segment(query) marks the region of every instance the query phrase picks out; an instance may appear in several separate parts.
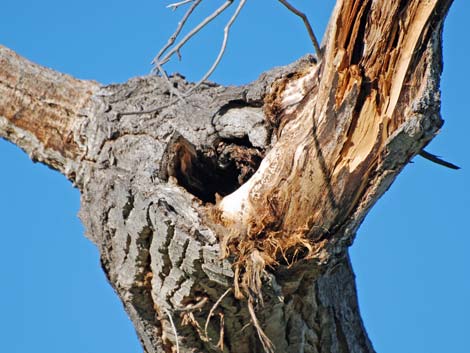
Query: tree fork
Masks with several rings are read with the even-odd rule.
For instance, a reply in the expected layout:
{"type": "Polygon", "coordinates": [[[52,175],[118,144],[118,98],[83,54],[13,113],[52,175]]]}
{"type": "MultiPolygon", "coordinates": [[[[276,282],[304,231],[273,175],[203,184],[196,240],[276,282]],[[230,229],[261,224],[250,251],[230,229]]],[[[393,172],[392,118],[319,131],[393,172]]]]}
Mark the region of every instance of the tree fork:
{"type": "MultiPolygon", "coordinates": [[[[75,183],[81,193],[81,217],[88,237],[98,246],[106,275],[123,302],[147,353],[176,351],[177,343],[180,352],[260,352],[264,350],[250,310],[254,311],[262,332],[271,340],[276,352],[374,352],[359,315],[354,278],[347,251],[364,216],[409,161],[429,142],[441,127],[439,89],[442,23],[452,0],[338,1],[322,45],[323,60],[317,64],[307,57],[289,66],[269,71],[249,85],[231,88],[204,83],[185,100],[165,107],[172,95],[163,77],[136,78],[119,85],[102,86],[95,82],[77,80],[31,63],[0,46],[0,135],[18,145],[33,158],[55,168],[75,183]],[[123,111],[148,110],[156,105],[164,109],[136,117],[118,114],[123,111]],[[240,288],[237,296],[251,297],[253,308],[235,297],[234,284],[240,288]]],[[[194,86],[176,75],[169,79],[185,92],[194,86]]]]}

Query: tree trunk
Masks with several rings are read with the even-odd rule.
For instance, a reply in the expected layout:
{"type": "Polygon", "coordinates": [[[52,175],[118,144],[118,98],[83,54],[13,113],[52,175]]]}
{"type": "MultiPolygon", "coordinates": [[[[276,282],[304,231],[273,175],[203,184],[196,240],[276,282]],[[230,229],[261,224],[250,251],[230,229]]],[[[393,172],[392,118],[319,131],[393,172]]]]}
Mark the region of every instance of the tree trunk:
{"type": "MultiPolygon", "coordinates": [[[[374,352],[359,315],[354,278],[347,250],[368,210],[391,184],[403,167],[431,140],[441,127],[439,85],[441,69],[441,40],[443,21],[452,0],[338,0],[323,42],[322,61],[308,56],[288,66],[271,70],[251,84],[239,87],[225,87],[204,83],[188,99],[168,106],[171,96],[167,83],[160,77],[135,78],[124,84],[104,86],[92,81],[81,81],[28,62],[8,49],[0,46],[0,135],[21,147],[31,158],[55,168],[72,181],[81,192],[81,217],[88,237],[98,246],[104,271],[123,302],[147,353],[162,352],[374,352]],[[155,107],[160,109],[136,115],[127,112],[143,112],[155,107]]],[[[171,83],[184,91],[193,86],[178,75],[171,77],[171,83]]]]}

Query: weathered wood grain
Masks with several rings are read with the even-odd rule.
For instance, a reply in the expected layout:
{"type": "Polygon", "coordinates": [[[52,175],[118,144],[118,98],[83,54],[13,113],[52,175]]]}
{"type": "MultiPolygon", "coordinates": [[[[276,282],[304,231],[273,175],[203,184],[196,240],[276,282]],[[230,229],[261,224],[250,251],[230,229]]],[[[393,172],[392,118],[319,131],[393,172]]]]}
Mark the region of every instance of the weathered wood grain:
{"type": "MultiPolygon", "coordinates": [[[[160,77],[140,77],[118,85],[103,86],[93,81],[81,81],[31,63],[8,49],[0,46],[0,136],[17,144],[34,159],[53,167],[72,180],[81,192],[81,218],[88,237],[99,247],[103,269],[131,317],[146,352],[175,352],[177,340],[181,352],[264,352],[260,337],[269,337],[276,352],[373,352],[359,314],[354,277],[348,258],[348,248],[367,212],[387,189],[404,166],[431,140],[441,126],[439,89],[442,24],[452,0],[338,0],[323,42],[323,59],[320,63],[308,56],[287,67],[273,69],[249,85],[234,88],[202,83],[187,100],[168,106],[171,96],[166,82],[160,77]],[[151,114],[127,115],[122,112],[143,111],[162,106],[151,114]]],[[[193,86],[177,74],[170,80],[184,92],[193,86]]]]}

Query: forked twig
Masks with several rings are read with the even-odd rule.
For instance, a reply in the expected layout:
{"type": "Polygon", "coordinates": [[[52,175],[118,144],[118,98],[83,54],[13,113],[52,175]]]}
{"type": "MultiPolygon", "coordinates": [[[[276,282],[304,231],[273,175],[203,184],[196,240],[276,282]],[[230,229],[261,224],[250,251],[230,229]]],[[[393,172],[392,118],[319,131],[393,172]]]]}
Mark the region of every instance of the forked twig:
{"type": "Polygon", "coordinates": [[[198,87],[205,81],[206,81],[216,68],[219,64],[225,52],[228,40],[230,29],[236,19],[241,11],[247,0],[241,0],[236,10],[228,22],[224,29],[224,36],[222,44],[218,55],[216,59],[211,67],[201,79],[190,89],[185,93],[185,96],[189,94],[198,87]]]}
{"type": "Polygon", "coordinates": [[[316,52],[318,59],[320,60],[322,59],[322,55],[321,48],[312,28],[310,24],[306,15],[297,9],[286,0],[278,0],[279,2],[296,15],[302,19],[307,30],[316,52]]]}
{"type": "Polygon", "coordinates": [[[215,303],[211,309],[206,320],[206,321],[204,329],[205,337],[207,338],[208,336],[208,332],[207,334],[208,327],[210,320],[213,315],[215,310],[225,297],[227,295],[231,292],[232,288],[228,288],[220,297],[215,303]]]}
{"type": "MultiPolygon", "coordinates": [[[[186,2],[195,1],[193,5],[189,8],[178,24],[178,25],[175,31],[168,40],[167,44],[163,47],[161,49],[159,52],[152,61],[152,65],[158,63],[161,57],[166,50],[173,45],[176,39],[181,32],[183,28],[189,17],[200,3],[203,0],[190,0],[186,2]]],[[[169,7],[175,6],[182,3],[175,3],[177,4],[173,4],[166,6],[169,7]]],[[[172,8],[176,10],[176,7],[172,8]]]]}
{"type": "MultiPolygon", "coordinates": [[[[198,82],[186,92],[181,92],[172,85],[163,67],[174,55],[181,56],[180,51],[183,46],[203,28],[227,9],[236,0],[227,0],[218,8],[203,20],[187,34],[175,45],[175,41],[180,34],[188,19],[202,0],[182,0],[166,6],[175,10],[179,7],[191,3],[193,3],[181,19],[175,31],[158,53],[152,61],[154,67],[152,71],[156,73],[160,73],[168,84],[171,92],[177,96],[173,101],[170,97],[170,102],[163,106],[144,111],[119,113],[120,116],[136,114],[152,113],[157,112],[182,100],[208,79],[218,66],[225,52],[229,36],[230,29],[240,13],[247,0],[240,0],[237,8],[232,16],[229,20],[224,28],[224,37],[218,55],[210,68],[198,82]]],[[[286,0],[278,0],[289,10],[302,19],[315,49],[318,59],[321,60],[322,54],[320,46],[306,15],[298,10],[286,0]]]]}
{"type": "Polygon", "coordinates": [[[257,332],[259,338],[266,353],[274,353],[274,346],[273,344],[269,338],[264,332],[260,325],[255,312],[253,305],[253,301],[250,297],[248,300],[248,310],[250,314],[253,325],[255,328],[257,332]]]}
{"type": "MultiPolygon", "coordinates": [[[[182,47],[189,40],[196,34],[205,26],[213,20],[229,7],[233,2],[233,0],[228,0],[210,15],[208,16],[194,28],[176,45],[164,56],[164,58],[154,63],[156,65],[163,65],[168,62],[173,55],[180,52],[179,51],[182,47]]],[[[157,71],[159,71],[158,68],[157,66],[157,71]]]]}
{"type": "MultiPolygon", "coordinates": [[[[218,55],[213,64],[201,79],[191,88],[187,92],[181,93],[173,87],[162,67],[165,63],[169,61],[173,55],[178,54],[179,56],[179,51],[189,39],[190,39],[205,26],[229,7],[233,2],[233,0],[228,0],[211,14],[207,17],[197,26],[191,31],[161,59],[162,56],[174,43],[177,37],[180,33],[186,22],[189,17],[202,0],[196,0],[191,7],[187,11],[178,25],[176,30],[170,38],[167,43],[159,52],[152,62],[154,65],[154,72],[160,72],[167,82],[168,82],[171,92],[176,94],[181,99],[188,95],[202,84],[212,74],[219,64],[225,52],[228,40],[230,29],[241,11],[247,0],[241,0],[237,8],[232,16],[229,20],[224,28],[224,38],[218,55]]],[[[178,6],[189,2],[189,1],[172,4],[178,6]]]]}

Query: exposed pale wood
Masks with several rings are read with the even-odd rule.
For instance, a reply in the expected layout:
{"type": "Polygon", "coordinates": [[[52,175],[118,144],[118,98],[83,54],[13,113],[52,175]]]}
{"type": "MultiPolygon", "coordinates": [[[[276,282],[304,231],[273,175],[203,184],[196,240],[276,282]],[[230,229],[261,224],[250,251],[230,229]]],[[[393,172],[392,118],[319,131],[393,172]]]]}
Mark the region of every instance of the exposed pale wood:
{"type": "Polygon", "coordinates": [[[221,220],[234,230],[226,241],[228,252],[248,261],[253,248],[261,251],[266,264],[276,264],[286,253],[291,254],[288,262],[296,261],[291,255],[303,251],[320,261],[328,261],[334,252],[331,239],[345,236],[345,228],[353,234],[370,206],[369,200],[376,200],[403,166],[428,143],[441,126],[440,111],[440,99],[436,74],[441,71],[440,54],[440,34],[443,16],[451,1],[339,1],[331,22],[323,60],[319,66],[313,66],[301,76],[283,84],[284,90],[275,90],[277,102],[264,108],[275,110],[267,116],[276,116],[280,125],[278,141],[264,159],[256,174],[244,185],[220,202],[221,220]]]}
{"type": "MultiPolygon", "coordinates": [[[[323,60],[318,64],[310,57],[266,73],[249,86],[225,87],[202,83],[187,100],[168,105],[172,93],[164,79],[156,77],[137,78],[120,85],[101,86],[92,81],[80,81],[28,62],[4,47],[0,47],[0,135],[20,146],[33,158],[54,167],[74,181],[81,193],[81,217],[88,237],[98,245],[105,274],[120,297],[147,352],[176,352],[177,339],[180,352],[242,352],[263,352],[259,337],[269,337],[276,352],[374,352],[359,315],[354,278],[347,252],[358,227],[368,211],[412,157],[425,146],[441,127],[439,91],[442,23],[452,0],[374,0],[338,0],[323,42],[323,60]],[[146,111],[156,106],[163,109],[138,116],[118,114],[127,111],[146,111]]],[[[195,86],[177,75],[169,79],[184,92],[195,86]]]]}

